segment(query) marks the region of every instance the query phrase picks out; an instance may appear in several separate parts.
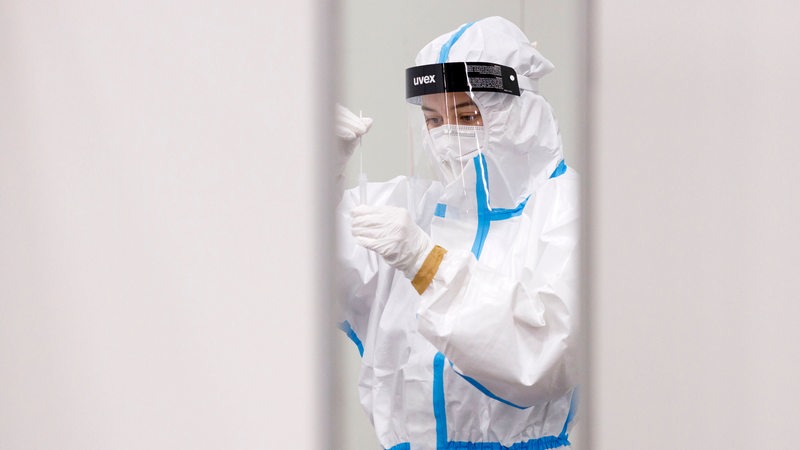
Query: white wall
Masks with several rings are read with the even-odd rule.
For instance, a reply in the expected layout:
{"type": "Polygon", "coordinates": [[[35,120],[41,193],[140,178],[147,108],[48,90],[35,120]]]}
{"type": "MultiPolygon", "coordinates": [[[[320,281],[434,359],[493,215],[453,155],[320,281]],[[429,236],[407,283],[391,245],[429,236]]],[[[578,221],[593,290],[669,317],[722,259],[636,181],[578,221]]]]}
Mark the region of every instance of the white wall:
{"type": "Polygon", "coordinates": [[[593,449],[796,449],[800,370],[800,333],[797,326],[800,304],[797,292],[800,216],[800,145],[797,108],[800,103],[800,47],[796,33],[800,3],[776,0],[740,2],[706,0],[693,2],[621,0],[594,4],[591,178],[589,195],[592,281],[593,449]]]}
{"type": "Polygon", "coordinates": [[[327,32],[324,3],[301,0],[280,6],[258,1],[211,2],[107,1],[0,2],[0,449],[323,449],[327,395],[321,382],[324,364],[318,340],[323,308],[317,303],[323,288],[319,250],[328,246],[319,229],[326,210],[317,185],[320,141],[330,125],[322,121],[327,97],[315,75],[330,63],[318,43],[327,32]]]}

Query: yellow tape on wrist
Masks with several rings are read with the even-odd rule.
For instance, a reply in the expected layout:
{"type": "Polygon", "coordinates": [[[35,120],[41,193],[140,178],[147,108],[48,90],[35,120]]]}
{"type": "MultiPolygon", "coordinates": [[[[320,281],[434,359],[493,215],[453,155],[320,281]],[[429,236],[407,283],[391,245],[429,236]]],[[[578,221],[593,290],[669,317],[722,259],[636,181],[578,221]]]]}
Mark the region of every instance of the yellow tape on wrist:
{"type": "Polygon", "coordinates": [[[424,292],[431,283],[440,265],[447,250],[437,245],[436,245],[428,255],[412,281],[412,285],[420,295],[424,292]]]}

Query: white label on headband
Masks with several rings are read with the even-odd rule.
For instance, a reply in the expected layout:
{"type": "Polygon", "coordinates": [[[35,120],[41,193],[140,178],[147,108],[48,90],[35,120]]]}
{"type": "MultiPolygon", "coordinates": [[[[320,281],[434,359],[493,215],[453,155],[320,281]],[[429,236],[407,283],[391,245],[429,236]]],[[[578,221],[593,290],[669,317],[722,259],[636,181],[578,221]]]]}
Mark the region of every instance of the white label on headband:
{"type": "Polygon", "coordinates": [[[428,84],[435,83],[435,75],[425,75],[427,76],[415,77],[413,80],[413,84],[416,86],[422,84],[428,84]]]}

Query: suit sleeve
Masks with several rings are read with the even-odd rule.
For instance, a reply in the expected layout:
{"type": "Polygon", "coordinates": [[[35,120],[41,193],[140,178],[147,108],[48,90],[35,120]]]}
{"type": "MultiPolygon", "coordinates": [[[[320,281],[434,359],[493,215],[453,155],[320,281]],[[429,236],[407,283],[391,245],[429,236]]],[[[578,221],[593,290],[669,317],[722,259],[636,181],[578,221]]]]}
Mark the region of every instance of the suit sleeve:
{"type": "Polygon", "coordinates": [[[517,277],[501,274],[483,264],[467,251],[447,251],[430,285],[422,294],[418,311],[420,332],[453,363],[456,370],[487,394],[521,408],[559,398],[574,386],[574,335],[578,317],[577,303],[578,263],[577,237],[579,230],[577,207],[552,208],[540,235],[530,237],[537,240],[536,257],[527,258],[517,277]]]}

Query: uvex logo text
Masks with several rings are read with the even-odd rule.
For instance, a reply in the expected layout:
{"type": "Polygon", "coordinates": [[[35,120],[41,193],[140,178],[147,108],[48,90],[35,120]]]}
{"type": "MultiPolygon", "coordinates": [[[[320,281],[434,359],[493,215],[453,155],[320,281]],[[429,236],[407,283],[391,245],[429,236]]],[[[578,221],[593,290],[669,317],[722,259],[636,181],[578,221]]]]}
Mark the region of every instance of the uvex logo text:
{"type": "Polygon", "coordinates": [[[435,75],[427,75],[425,76],[416,77],[413,79],[413,83],[415,86],[423,84],[428,84],[435,83],[435,75]]]}

